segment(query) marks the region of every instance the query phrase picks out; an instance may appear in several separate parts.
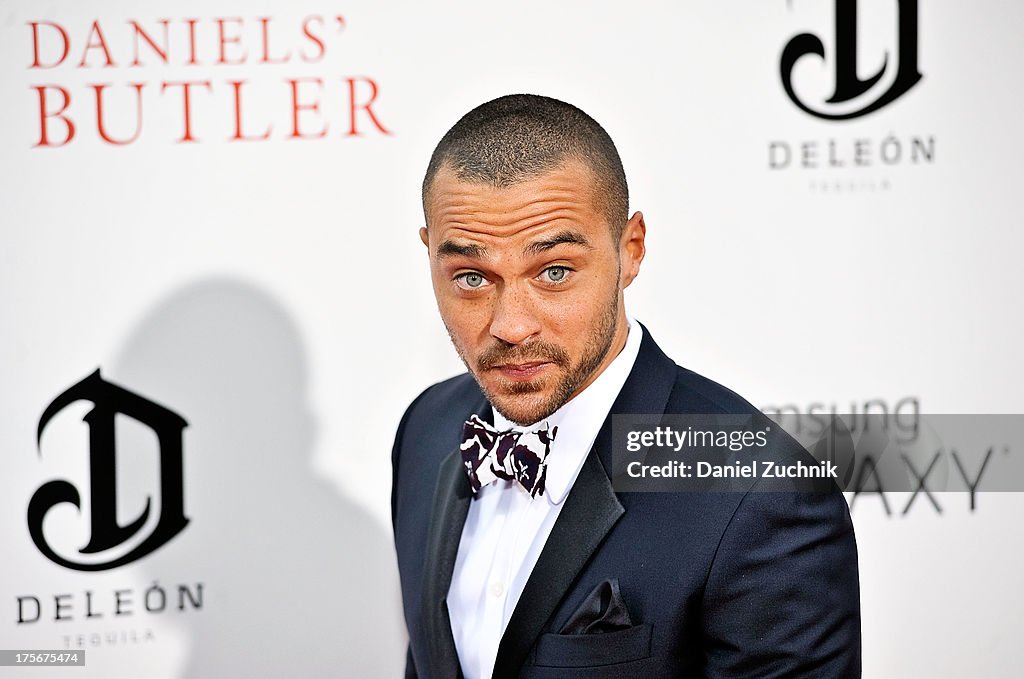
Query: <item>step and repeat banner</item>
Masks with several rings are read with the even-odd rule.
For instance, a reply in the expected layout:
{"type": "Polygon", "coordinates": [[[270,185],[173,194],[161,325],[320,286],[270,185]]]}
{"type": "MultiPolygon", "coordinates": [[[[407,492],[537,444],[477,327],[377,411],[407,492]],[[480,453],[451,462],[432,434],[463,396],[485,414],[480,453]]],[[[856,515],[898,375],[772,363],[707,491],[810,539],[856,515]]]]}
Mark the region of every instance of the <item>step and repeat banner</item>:
{"type": "MultiPolygon", "coordinates": [[[[745,0],[741,2],[524,2],[502,7],[470,2],[78,2],[0,1],[0,234],[0,366],[0,648],[84,651],[83,677],[398,677],[404,662],[405,637],[389,522],[390,440],[405,406],[426,386],[463,370],[437,316],[421,242],[420,182],[435,142],[468,109],[504,93],[531,92],[571,101],[601,121],[619,147],[630,183],[631,209],[645,212],[649,253],[626,304],[677,362],[730,386],[764,409],[824,413],[1018,413],[1024,411],[1022,220],[1024,79],[1024,5],[996,0],[962,3],[903,0],[745,0]]],[[[1024,500],[1017,492],[932,492],[933,479],[958,473],[943,455],[911,493],[876,483],[849,494],[860,549],[865,677],[1016,677],[1024,658],[1024,535],[1018,523],[1024,500]]],[[[961,470],[974,482],[1023,450],[1003,446],[982,469],[961,470]]],[[[40,677],[72,671],[37,668],[40,677]]]]}

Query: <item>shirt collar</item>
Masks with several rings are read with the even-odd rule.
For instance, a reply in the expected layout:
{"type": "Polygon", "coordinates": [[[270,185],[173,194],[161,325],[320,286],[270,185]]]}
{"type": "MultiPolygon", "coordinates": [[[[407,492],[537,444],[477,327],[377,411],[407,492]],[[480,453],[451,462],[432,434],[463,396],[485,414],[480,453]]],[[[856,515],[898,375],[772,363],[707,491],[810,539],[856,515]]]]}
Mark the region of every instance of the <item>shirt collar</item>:
{"type": "Polygon", "coordinates": [[[585,389],[547,418],[528,427],[521,427],[510,422],[493,408],[494,426],[499,430],[537,431],[546,424],[551,428],[558,427],[547,462],[544,496],[554,505],[560,504],[565,499],[609,412],[631,371],[639,352],[643,331],[640,324],[628,317],[628,332],[625,346],[597,378],[585,389]]]}

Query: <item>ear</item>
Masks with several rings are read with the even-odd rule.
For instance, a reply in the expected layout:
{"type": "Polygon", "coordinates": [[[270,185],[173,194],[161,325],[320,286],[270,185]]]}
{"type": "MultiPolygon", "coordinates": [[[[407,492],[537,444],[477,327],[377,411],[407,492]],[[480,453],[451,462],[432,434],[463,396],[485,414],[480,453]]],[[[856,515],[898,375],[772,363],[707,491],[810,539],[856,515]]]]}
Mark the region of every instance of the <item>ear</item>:
{"type": "Polygon", "coordinates": [[[640,265],[645,255],[645,245],[646,225],[642,213],[637,210],[629,220],[624,228],[620,242],[620,260],[622,264],[622,287],[626,289],[639,274],[640,265]]]}
{"type": "Polygon", "coordinates": [[[429,240],[428,231],[426,227],[421,227],[419,231],[420,241],[429,249],[429,240]]]}

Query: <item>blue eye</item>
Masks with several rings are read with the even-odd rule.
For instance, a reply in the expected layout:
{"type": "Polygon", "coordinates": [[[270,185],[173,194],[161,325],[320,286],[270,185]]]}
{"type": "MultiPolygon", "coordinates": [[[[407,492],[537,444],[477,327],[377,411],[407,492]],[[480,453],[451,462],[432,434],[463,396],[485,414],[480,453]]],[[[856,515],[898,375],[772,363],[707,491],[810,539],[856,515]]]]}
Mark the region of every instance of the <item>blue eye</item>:
{"type": "Polygon", "coordinates": [[[486,282],[486,280],[483,275],[477,272],[467,272],[459,275],[455,278],[456,282],[462,289],[473,290],[481,288],[486,282]]]}
{"type": "Polygon", "coordinates": [[[547,268],[544,272],[549,282],[560,283],[568,276],[569,270],[567,267],[557,266],[547,268]]]}

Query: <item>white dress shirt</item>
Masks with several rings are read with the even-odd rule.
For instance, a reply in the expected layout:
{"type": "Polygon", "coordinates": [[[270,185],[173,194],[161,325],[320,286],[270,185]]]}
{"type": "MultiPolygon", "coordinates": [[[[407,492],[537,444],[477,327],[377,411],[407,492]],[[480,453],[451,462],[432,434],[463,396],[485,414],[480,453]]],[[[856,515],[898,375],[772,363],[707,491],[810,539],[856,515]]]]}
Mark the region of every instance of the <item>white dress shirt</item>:
{"type": "Polygon", "coordinates": [[[471,502],[461,538],[447,600],[454,640],[465,679],[491,679],[501,637],[569,492],[613,404],[634,365],[641,344],[642,328],[630,318],[626,345],[592,384],[545,420],[529,427],[518,427],[494,410],[494,426],[499,430],[514,429],[536,431],[545,423],[559,428],[548,456],[544,493],[533,498],[515,481],[498,480],[484,487],[471,502]]]}

